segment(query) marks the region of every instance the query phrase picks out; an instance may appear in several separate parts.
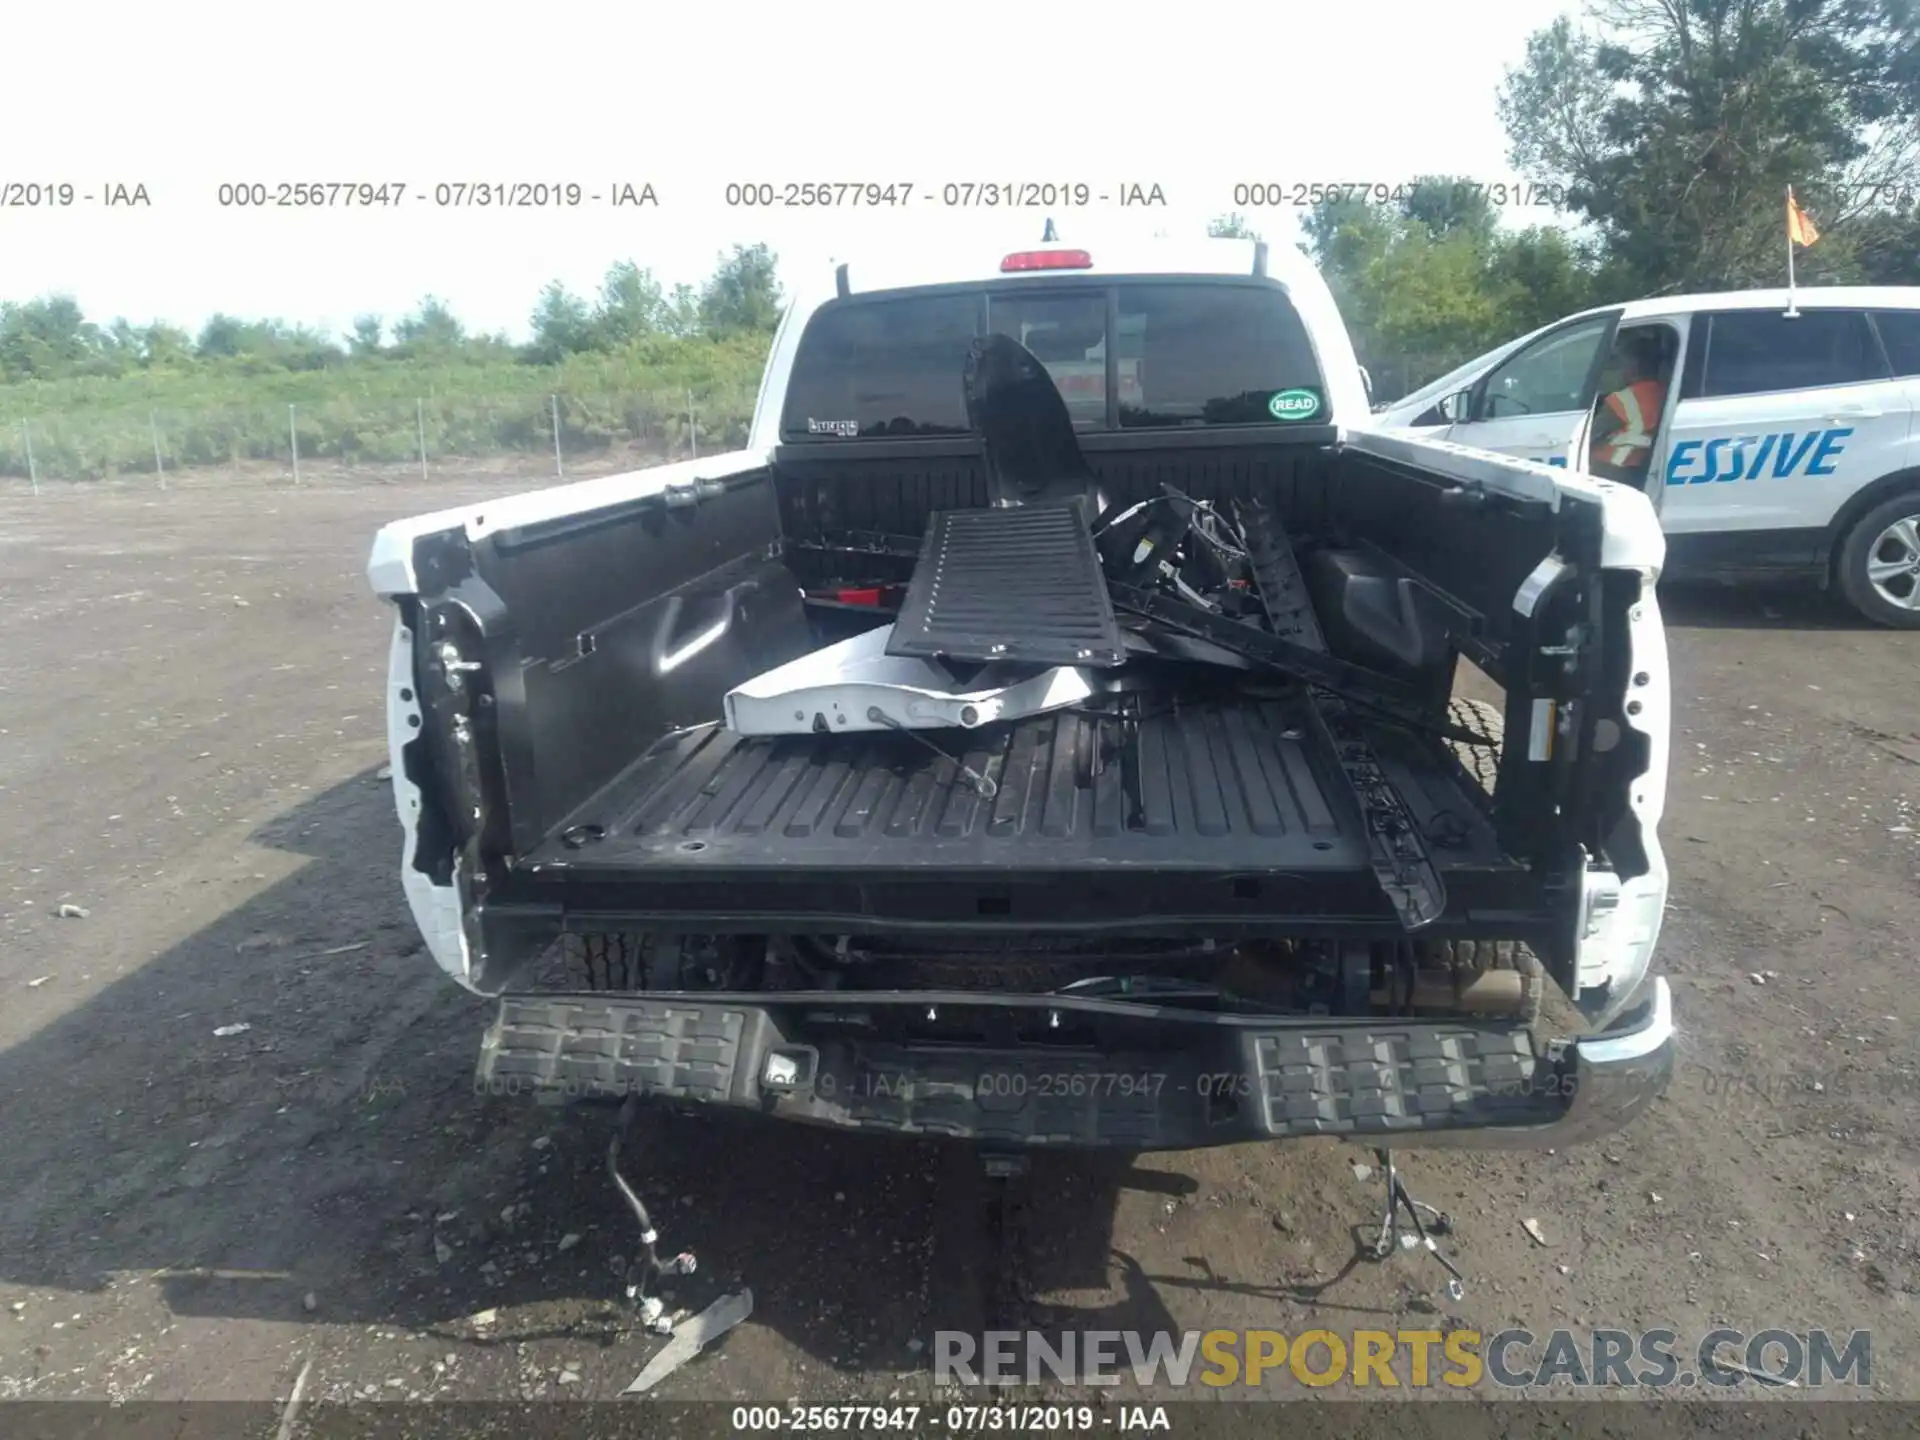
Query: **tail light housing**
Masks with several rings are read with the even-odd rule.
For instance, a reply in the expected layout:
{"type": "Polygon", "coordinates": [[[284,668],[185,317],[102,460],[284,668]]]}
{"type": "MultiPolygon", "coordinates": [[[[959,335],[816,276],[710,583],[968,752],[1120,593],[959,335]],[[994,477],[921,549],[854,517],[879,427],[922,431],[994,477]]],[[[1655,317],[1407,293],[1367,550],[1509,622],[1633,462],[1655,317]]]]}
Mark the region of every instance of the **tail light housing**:
{"type": "Polygon", "coordinates": [[[1091,270],[1093,262],[1088,251],[1073,249],[1048,249],[1042,250],[1015,252],[1004,257],[1000,267],[1002,273],[1061,270],[1091,270]]]}

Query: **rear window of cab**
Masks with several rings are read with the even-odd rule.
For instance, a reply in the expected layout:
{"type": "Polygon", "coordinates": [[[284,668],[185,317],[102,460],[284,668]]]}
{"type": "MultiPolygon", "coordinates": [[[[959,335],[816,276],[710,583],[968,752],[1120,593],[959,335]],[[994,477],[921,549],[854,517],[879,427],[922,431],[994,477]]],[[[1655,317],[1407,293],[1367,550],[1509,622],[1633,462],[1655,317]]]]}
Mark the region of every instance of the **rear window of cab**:
{"type": "Polygon", "coordinates": [[[782,421],[782,439],[796,441],[969,434],[962,377],[968,346],[977,335],[1000,332],[1020,342],[1048,369],[1078,429],[1091,431],[1251,425],[1282,427],[1333,420],[1306,328],[1284,292],[1272,283],[1233,281],[1062,282],[1030,280],[1004,286],[845,297],[822,306],[810,320],[797,349],[782,421]]]}

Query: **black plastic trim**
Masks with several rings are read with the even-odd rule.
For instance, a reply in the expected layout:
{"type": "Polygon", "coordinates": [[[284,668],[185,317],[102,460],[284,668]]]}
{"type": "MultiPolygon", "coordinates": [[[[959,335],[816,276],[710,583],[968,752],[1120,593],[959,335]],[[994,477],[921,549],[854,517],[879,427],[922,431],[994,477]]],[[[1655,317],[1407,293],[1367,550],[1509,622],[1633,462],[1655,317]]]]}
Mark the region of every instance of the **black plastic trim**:
{"type": "Polygon", "coordinates": [[[1811,578],[1824,576],[1830,561],[1834,532],[1825,527],[1668,534],[1663,578],[1681,583],[1690,580],[1749,580],[1811,578]]]}

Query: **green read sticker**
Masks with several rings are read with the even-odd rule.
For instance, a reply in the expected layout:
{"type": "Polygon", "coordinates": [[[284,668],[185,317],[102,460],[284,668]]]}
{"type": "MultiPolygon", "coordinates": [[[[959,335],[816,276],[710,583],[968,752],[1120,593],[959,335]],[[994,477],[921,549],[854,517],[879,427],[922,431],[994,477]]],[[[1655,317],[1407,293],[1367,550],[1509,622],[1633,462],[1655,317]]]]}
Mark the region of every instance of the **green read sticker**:
{"type": "Polygon", "coordinates": [[[1275,393],[1268,402],[1268,410],[1275,419],[1283,421],[1298,421],[1311,419],[1319,413],[1321,406],[1319,395],[1309,389],[1292,388],[1275,393]]]}

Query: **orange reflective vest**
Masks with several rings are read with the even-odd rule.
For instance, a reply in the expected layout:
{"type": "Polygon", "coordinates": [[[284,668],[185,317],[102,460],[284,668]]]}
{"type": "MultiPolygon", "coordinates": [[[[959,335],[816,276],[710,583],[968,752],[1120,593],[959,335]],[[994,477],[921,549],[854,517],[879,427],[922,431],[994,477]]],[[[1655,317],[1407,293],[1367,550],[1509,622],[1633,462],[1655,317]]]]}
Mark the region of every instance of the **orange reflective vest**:
{"type": "Polygon", "coordinates": [[[1604,402],[1606,409],[1620,424],[1621,428],[1608,438],[1592,445],[1592,459],[1619,467],[1638,468],[1647,466],[1658,430],[1665,387],[1657,380],[1641,380],[1608,395],[1604,402]]]}

